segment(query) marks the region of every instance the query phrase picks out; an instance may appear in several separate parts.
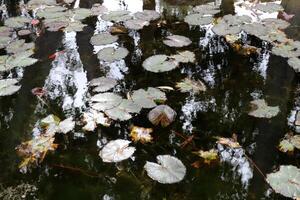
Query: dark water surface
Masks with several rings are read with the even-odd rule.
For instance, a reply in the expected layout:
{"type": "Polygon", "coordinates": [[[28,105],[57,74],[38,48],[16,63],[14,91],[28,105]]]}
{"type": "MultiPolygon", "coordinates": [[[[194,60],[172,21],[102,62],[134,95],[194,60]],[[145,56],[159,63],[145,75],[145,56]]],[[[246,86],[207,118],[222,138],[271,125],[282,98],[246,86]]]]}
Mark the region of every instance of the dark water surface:
{"type": "MultiPolygon", "coordinates": [[[[100,31],[101,27],[96,17],[84,20],[89,26],[75,35],[58,32],[46,32],[36,39],[36,56],[40,61],[24,70],[20,91],[13,96],[0,98],[0,182],[3,187],[16,186],[22,183],[29,183],[36,186],[38,190],[33,198],[62,200],[69,199],[154,199],[179,200],[206,199],[226,200],[239,199],[285,199],[271,192],[262,175],[246,160],[237,160],[238,164],[234,166],[227,162],[195,169],[190,165],[199,159],[190,152],[196,149],[208,150],[216,145],[212,136],[232,137],[233,132],[237,134],[239,142],[264,174],[270,173],[281,164],[292,164],[298,166],[299,156],[289,157],[279,152],[276,146],[287,132],[295,128],[289,124],[291,114],[299,110],[299,79],[295,73],[287,64],[286,60],[268,53],[268,48],[255,38],[247,38],[250,42],[263,49],[260,55],[242,56],[233,51],[222,39],[214,36],[206,47],[199,47],[199,43],[204,42],[207,37],[205,30],[188,26],[183,20],[192,7],[212,1],[203,0],[128,0],[121,7],[134,12],[143,9],[154,9],[161,12],[163,19],[159,27],[154,23],[140,31],[120,36],[119,43],[130,51],[124,62],[109,66],[100,65],[89,41],[97,26],[100,31]],[[181,93],[177,91],[167,92],[168,104],[178,113],[177,120],[168,128],[154,128],[154,143],[148,145],[136,144],[137,150],[134,155],[135,160],[130,159],[117,164],[103,163],[98,155],[100,142],[120,138],[129,138],[129,126],[134,125],[148,127],[152,127],[146,116],[147,110],[127,122],[115,123],[109,128],[99,127],[96,132],[82,134],[79,129],[76,133],[55,137],[59,147],[55,152],[48,153],[42,165],[25,174],[20,173],[18,167],[20,160],[14,148],[21,143],[32,138],[32,130],[37,120],[54,112],[62,118],[77,113],[76,102],[80,104],[81,90],[86,91],[85,85],[89,80],[104,75],[120,80],[115,91],[125,96],[130,91],[141,88],[161,86],[171,86],[186,77],[202,80],[208,87],[207,92],[195,96],[181,93]],[[194,43],[185,49],[195,52],[198,64],[186,64],[170,72],[156,74],[145,71],[140,64],[147,58],[155,54],[171,54],[177,51],[162,44],[162,39],[170,33],[188,36],[194,43]],[[187,174],[184,180],[177,184],[163,185],[150,180],[142,169],[146,161],[155,161],[155,157],[161,154],[171,154],[181,159],[187,168],[187,174]],[[273,119],[256,119],[247,115],[250,101],[258,97],[266,99],[269,105],[280,105],[280,114],[273,119]],[[30,93],[33,87],[44,87],[51,91],[51,109],[45,107],[30,93]],[[180,148],[181,138],[173,134],[174,130],[188,136],[195,134],[194,146],[180,148]],[[64,55],[52,62],[47,57],[58,50],[64,50],[64,55]],[[70,96],[73,102],[70,107],[66,106],[66,96],[70,96]]],[[[285,0],[281,3],[289,14],[294,12],[295,16],[286,32],[291,39],[300,40],[300,0],[285,0]]],[[[233,0],[222,0],[222,14],[235,13],[233,0]]],[[[20,14],[18,1],[6,1],[10,16],[20,14]]],[[[103,1],[91,0],[81,0],[80,7],[89,8],[95,3],[103,1]]],[[[103,0],[105,5],[119,5],[117,0],[103,0]]]]}

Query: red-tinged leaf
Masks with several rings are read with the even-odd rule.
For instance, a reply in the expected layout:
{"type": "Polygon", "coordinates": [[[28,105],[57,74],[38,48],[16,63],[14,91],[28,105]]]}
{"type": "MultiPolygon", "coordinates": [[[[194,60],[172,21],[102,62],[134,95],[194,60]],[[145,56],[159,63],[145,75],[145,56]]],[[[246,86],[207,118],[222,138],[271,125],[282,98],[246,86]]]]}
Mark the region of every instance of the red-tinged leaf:
{"type": "Polygon", "coordinates": [[[39,24],[41,22],[37,19],[33,19],[31,22],[31,25],[35,25],[34,26],[39,24]]]}
{"type": "Polygon", "coordinates": [[[56,52],[52,54],[47,58],[52,59],[54,60],[59,54],[63,53],[63,51],[62,51],[58,51],[60,52],[56,52]]]}
{"type": "Polygon", "coordinates": [[[295,15],[293,14],[289,14],[283,11],[279,11],[277,18],[278,16],[278,18],[286,21],[290,21],[295,15]]]}
{"type": "Polygon", "coordinates": [[[46,94],[46,90],[44,90],[44,89],[40,87],[35,87],[37,88],[33,88],[31,91],[33,95],[41,97],[45,95],[46,94]]]}

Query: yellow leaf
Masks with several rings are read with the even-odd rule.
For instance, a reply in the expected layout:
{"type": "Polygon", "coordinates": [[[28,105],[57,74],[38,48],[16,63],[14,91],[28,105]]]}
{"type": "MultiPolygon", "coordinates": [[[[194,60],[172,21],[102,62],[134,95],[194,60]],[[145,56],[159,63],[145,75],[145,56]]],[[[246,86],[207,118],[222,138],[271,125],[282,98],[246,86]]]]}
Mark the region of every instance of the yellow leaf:
{"type": "Polygon", "coordinates": [[[130,135],[132,139],[134,142],[138,142],[145,143],[152,142],[153,139],[151,135],[149,134],[153,132],[153,129],[151,128],[145,128],[136,126],[132,126],[134,127],[131,130],[130,135]]]}
{"type": "Polygon", "coordinates": [[[210,163],[215,161],[218,160],[218,154],[217,150],[213,149],[212,149],[208,151],[199,150],[198,152],[193,152],[196,154],[200,157],[204,159],[204,163],[206,164],[210,164],[210,163]]]}

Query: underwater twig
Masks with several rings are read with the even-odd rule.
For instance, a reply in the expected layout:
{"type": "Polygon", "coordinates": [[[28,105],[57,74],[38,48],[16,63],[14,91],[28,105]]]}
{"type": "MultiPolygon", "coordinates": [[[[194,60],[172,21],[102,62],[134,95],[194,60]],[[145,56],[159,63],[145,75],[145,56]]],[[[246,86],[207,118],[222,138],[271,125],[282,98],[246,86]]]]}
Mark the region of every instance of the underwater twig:
{"type": "Polygon", "coordinates": [[[266,182],[268,182],[266,180],[266,176],[264,174],[261,170],[256,164],[246,153],[245,151],[245,154],[244,154],[247,159],[252,163],[254,167],[259,173],[259,175],[260,173],[266,182]]]}
{"type": "Polygon", "coordinates": [[[95,172],[87,171],[79,168],[68,166],[67,166],[60,164],[54,164],[51,166],[64,169],[76,172],[82,173],[84,175],[94,178],[99,178],[103,176],[104,175],[99,174],[95,172]]]}

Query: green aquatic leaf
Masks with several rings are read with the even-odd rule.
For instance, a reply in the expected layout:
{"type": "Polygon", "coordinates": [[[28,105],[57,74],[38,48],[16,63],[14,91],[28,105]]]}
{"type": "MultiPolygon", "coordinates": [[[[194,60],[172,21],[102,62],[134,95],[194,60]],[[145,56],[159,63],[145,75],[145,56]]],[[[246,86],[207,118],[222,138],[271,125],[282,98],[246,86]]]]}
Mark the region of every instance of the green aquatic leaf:
{"type": "Polygon", "coordinates": [[[72,31],[76,32],[80,32],[84,30],[82,29],[88,25],[82,23],[79,21],[73,21],[75,22],[70,22],[69,21],[68,26],[65,27],[65,31],[68,32],[74,32],[72,31]]]}
{"type": "Polygon", "coordinates": [[[263,12],[271,13],[275,12],[282,11],[284,10],[282,6],[279,4],[271,2],[266,2],[268,3],[262,3],[256,4],[254,8],[263,12]]]}
{"type": "Polygon", "coordinates": [[[25,25],[30,23],[32,21],[29,18],[21,16],[17,16],[19,17],[13,17],[6,19],[4,23],[5,25],[6,26],[12,28],[21,28],[25,26],[25,25]]]}
{"type": "Polygon", "coordinates": [[[201,92],[206,91],[206,87],[202,81],[198,80],[199,81],[192,80],[188,78],[185,78],[183,81],[179,82],[176,84],[176,88],[177,88],[182,92],[190,92],[197,93],[201,92]]]}
{"type": "Polygon", "coordinates": [[[204,16],[201,14],[199,14],[195,13],[197,14],[193,14],[187,15],[184,19],[184,21],[190,25],[201,26],[211,24],[213,21],[213,17],[209,16],[204,16]]]}
{"type": "Polygon", "coordinates": [[[7,45],[6,49],[7,53],[14,53],[14,54],[30,50],[33,50],[35,45],[34,43],[25,43],[25,40],[21,39],[23,40],[16,40],[12,42],[8,45],[7,45]]]}
{"type": "Polygon", "coordinates": [[[4,26],[0,26],[0,37],[1,35],[0,39],[3,37],[10,37],[12,35],[13,29],[9,27],[4,26]]]}
{"type": "Polygon", "coordinates": [[[11,37],[4,36],[0,36],[0,49],[2,49],[6,47],[12,39],[11,37]]]}
{"type": "Polygon", "coordinates": [[[143,62],[142,66],[148,71],[156,73],[170,71],[178,67],[179,63],[173,59],[170,59],[167,55],[163,55],[162,54],[158,55],[155,55],[148,58],[143,62]]]}
{"type": "Polygon", "coordinates": [[[296,72],[300,72],[300,59],[296,57],[291,57],[293,58],[289,58],[288,61],[289,66],[293,68],[295,71],[296,72]]]}
{"type": "Polygon", "coordinates": [[[175,119],[177,114],[172,108],[167,105],[160,105],[152,109],[148,114],[148,118],[151,123],[156,126],[160,124],[162,127],[166,127],[170,125],[175,119]]]}
{"type": "Polygon", "coordinates": [[[23,51],[25,52],[20,52],[16,54],[9,56],[0,56],[0,72],[7,71],[11,70],[16,67],[26,67],[34,64],[39,60],[29,57],[34,53],[31,51],[23,51]]]}
{"type": "Polygon", "coordinates": [[[141,89],[134,91],[131,97],[135,104],[136,104],[143,108],[152,108],[156,106],[157,106],[156,102],[163,102],[167,100],[165,93],[158,89],[151,87],[150,87],[146,89],[147,90],[141,89]]]}
{"type": "Polygon", "coordinates": [[[214,15],[220,12],[220,10],[219,6],[214,5],[210,4],[206,4],[202,5],[199,5],[194,7],[193,10],[195,12],[202,15],[214,15]]]}
{"type": "Polygon", "coordinates": [[[196,59],[195,56],[195,54],[193,52],[189,51],[181,51],[174,55],[171,55],[170,58],[175,60],[176,62],[181,63],[194,63],[196,59]]]}
{"type": "Polygon", "coordinates": [[[112,62],[120,60],[125,58],[128,54],[129,53],[127,49],[122,47],[115,48],[113,47],[108,47],[100,50],[97,54],[98,59],[104,61],[108,62],[112,62]]]}
{"type": "Polygon", "coordinates": [[[110,44],[116,42],[118,40],[118,36],[114,36],[108,33],[99,33],[101,34],[97,34],[93,36],[92,37],[90,41],[91,44],[97,46],[110,44]]]}
{"type": "Polygon", "coordinates": [[[265,18],[267,19],[263,19],[262,22],[263,24],[271,29],[286,29],[290,24],[290,23],[284,20],[275,18],[265,18]]]}
{"type": "Polygon", "coordinates": [[[91,15],[96,16],[101,15],[109,11],[108,10],[105,6],[104,6],[98,3],[95,4],[94,3],[91,9],[91,15]]]}
{"type": "Polygon", "coordinates": [[[148,160],[144,166],[144,168],[150,178],[163,184],[169,184],[176,183],[182,181],[185,176],[186,172],[186,168],[182,162],[177,158],[173,156],[169,155],[158,155],[156,158],[158,163],[150,162],[148,160]]]}
{"type": "Polygon", "coordinates": [[[131,19],[126,21],[125,20],[124,24],[126,28],[134,30],[139,30],[143,29],[144,26],[148,26],[149,24],[149,22],[145,20],[139,19],[131,19]]]}
{"type": "Polygon", "coordinates": [[[68,12],[68,15],[75,20],[82,20],[86,18],[91,16],[92,14],[91,10],[90,9],[82,8],[78,8],[74,9],[68,12]]]}
{"type": "Polygon", "coordinates": [[[285,153],[288,152],[293,152],[294,150],[294,145],[292,144],[291,143],[289,139],[283,139],[285,140],[281,140],[281,142],[279,144],[279,149],[280,151],[285,153]]]}
{"type": "Polygon", "coordinates": [[[117,81],[115,79],[104,77],[98,77],[100,78],[96,78],[90,81],[89,86],[96,87],[93,90],[93,92],[105,92],[112,89],[113,88],[117,85],[117,81]]]}
{"type": "Polygon", "coordinates": [[[252,110],[248,113],[248,115],[259,118],[271,118],[276,116],[279,112],[280,111],[278,106],[268,106],[265,100],[263,99],[257,99],[259,100],[254,100],[249,103],[253,106],[252,110]]]}
{"type": "Polygon", "coordinates": [[[98,111],[103,111],[111,109],[118,106],[122,101],[122,97],[119,96],[119,95],[112,93],[99,93],[101,94],[97,94],[91,97],[90,101],[94,103],[90,106],[94,109],[98,111]]]}
{"type": "Polygon", "coordinates": [[[17,86],[18,80],[16,79],[3,79],[1,80],[0,81],[0,97],[3,96],[9,96],[17,92],[21,87],[22,86],[17,86]]]}
{"type": "Polygon", "coordinates": [[[37,8],[43,6],[55,6],[57,4],[56,1],[57,0],[30,0],[29,2],[28,0],[27,6],[33,9],[33,8],[37,8]]]}
{"type": "Polygon", "coordinates": [[[273,173],[267,174],[267,176],[266,180],[270,185],[275,192],[287,197],[297,199],[295,198],[300,198],[300,169],[294,166],[290,165],[281,165],[279,171],[273,173]]]}
{"type": "Polygon", "coordinates": [[[163,43],[168,46],[171,47],[181,47],[188,46],[193,42],[190,39],[184,36],[178,35],[170,35],[172,36],[167,36],[165,40],[163,40],[163,43]]]}
{"type": "Polygon", "coordinates": [[[149,22],[155,20],[159,19],[160,17],[160,13],[157,12],[153,10],[144,10],[141,12],[136,12],[134,15],[135,18],[142,20],[149,21],[149,22]]]}
{"type": "Polygon", "coordinates": [[[133,16],[132,15],[131,16],[129,11],[120,10],[118,11],[111,11],[107,14],[103,14],[101,17],[103,20],[108,21],[118,22],[122,22],[132,19],[133,16]]]}
{"type": "Polygon", "coordinates": [[[222,21],[220,22],[213,27],[212,30],[215,34],[222,36],[231,35],[235,35],[241,32],[241,27],[237,26],[232,26],[228,24],[225,22],[222,21]]]}
{"type": "Polygon", "coordinates": [[[49,21],[45,22],[45,26],[47,29],[47,30],[51,32],[55,32],[60,30],[64,28],[69,26],[69,23],[65,21],[60,21],[52,20],[54,21],[49,21]]]}

